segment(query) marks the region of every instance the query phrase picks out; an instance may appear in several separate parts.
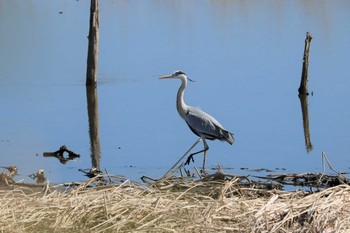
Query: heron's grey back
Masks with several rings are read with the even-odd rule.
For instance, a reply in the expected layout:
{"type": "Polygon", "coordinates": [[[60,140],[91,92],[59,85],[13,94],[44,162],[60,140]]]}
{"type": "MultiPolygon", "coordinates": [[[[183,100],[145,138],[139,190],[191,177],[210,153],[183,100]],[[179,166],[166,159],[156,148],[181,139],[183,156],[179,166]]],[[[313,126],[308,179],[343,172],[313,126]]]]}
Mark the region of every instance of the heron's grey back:
{"type": "Polygon", "coordinates": [[[207,113],[197,108],[188,105],[188,109],[185,116],[185,120],[186,122],[189,126],[192,131],[199,136],[203,136],[207,139],[213,140],[216,139],[223,141],[227,141],[228,143],[232,144],[234,140],[233,137],[233,133],[230,132],[224,129],[224,127],[213,117],[207,113]]]}

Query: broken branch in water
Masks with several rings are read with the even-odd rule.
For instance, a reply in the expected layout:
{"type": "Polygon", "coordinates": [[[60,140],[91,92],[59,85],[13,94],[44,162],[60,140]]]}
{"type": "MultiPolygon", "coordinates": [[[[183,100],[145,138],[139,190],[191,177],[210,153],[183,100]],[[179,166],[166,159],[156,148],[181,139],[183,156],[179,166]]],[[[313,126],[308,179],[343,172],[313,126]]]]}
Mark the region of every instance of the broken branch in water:
{"type": "Polygon", "coordinates": [[[80,154],[76,154],[76,153],[70,150],[69,151],[65,145],[64,145],[60,147],[60,149],[54,152],[44,152],[43,155],[45,157],[55,157],[63,164],[67,163],[67,161],[75,159],[80,157],[80,154]],[[65,158],[64,153],[68,153],[68,157],[66,157],[65,158]]]}

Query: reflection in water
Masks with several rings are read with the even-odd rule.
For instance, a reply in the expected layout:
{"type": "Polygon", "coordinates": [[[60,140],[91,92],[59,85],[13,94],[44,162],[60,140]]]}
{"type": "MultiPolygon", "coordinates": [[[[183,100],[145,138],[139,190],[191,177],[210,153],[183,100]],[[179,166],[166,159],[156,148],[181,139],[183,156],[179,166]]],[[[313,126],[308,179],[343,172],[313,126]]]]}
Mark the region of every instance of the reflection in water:
{"type": "Polygon", "coordinates": [[[94,169],[100,170],[100,137],[99,124],[98,103],[97,86],[86,86],[87,100],[88,113],[89,127],[90,142],[91,148],[92,170],[96,170],[94,169]]]}
{"type": "Polygon", "coordinates": [[[65,145],[64,145],[60,147],[60,149],[54,152],[44,152],[43,155],[45,157],[54,157],[58,159],[62,164],[66,164],[69,160],[74,160],[72,159],[78,158],[81,156],[70,150],[69,151],[65,145]],[[69,155],[67,156],[65,156],[65,153],[69,155]]]}
{"type": "MultiPolygon", "coordinates": [[[[111,173],[121,173],[131,179],[137,179],[143,174],[161,177],[172,164],[172,160],[161,152],[166,150],[177,155],[178,146],[194,139],[185,129],[172,107],[157,107],[173,100],[173,96],[168,94],[176,84],[156,83],[155,77],[166,70],[184,69],[200,79],[188,95],[195,102],[206,102],[204,109],[218,113],[219,119],[237,130],[242,141],[235,147],[213,144],[221,162],[228,167],[274,168],[286,163],[291,171],[309,171],[315,168],[315,157],[296,164],[292,160],[302,160],[307,151],[300,144],[300,108],[294,109],[287,94],[296,92],[300,82],[302,55],[306,30],[312,30],[317,41],[311,46],[310,67],[313,77],[317,77],[318,100],[310,104],[310,114],[320,116],[312,119],[318,130],[313,133],[312,144],[318,142],[309,154],[321,155],[321,148],[338,155],[332,163],[342,170],[349,170],[345,163],[350,139],[350,97],[347,64],[350,59],[350,31],[347,25],[350,20],[350,1],[309,1],[138,1],[104,1],[99,6],[103,13],[104,40],[100,48],[103,52],[102,71],[99,76],[99,106],[102,111],[101,93],[105,98],[118,100],[104,117],[100,116],[101,160],[100,168],[104,171],[104,162],[111,173]],[[102,118],[112,122],[111,116],[122,115],[113,125],[122,135],[111,129],[103,130],[102,118]],[[297,116],[299,125],[281,118],[276,122],[271,122],[277,111],[283,116],[297,116]],[[115,158],[115,140],[102,140],[113,136],[124,149],[119,151],[118,164],[110,164],[115,158]],[[271,131],[268,138],[262,134],[276,125],[288,133],[276,143],[275,139],[282,135],[277,130],[271,131]],[[216,105],[212,99],[224,99],[228,103],[234,103],[235,107],[216,105]],[[135,131],[140,131],[137,136],[139,146],[131,146],[135,138],[135,131]],[[264,159],[254,159],[264,150],[264,159]],[[330,85],[328,77],[332,77],[331,92],[326,91],[330,85]],[[152,136],[152,129],[157,129],[158,133],[152,136]],[[166,130],[174,132],[165,137],[166,130]],[[133,164],[133,169],[122,166],[133,164]],[[173,120],[173,124],[168,124],[167,120],[173,120]],[[270,88],[260,88],[267,84],[270,88]],[[153,103],[146,107],[144,103],[153,103]]],[[[91,169],[90,154],[96,154],[88,138],[87,99],[84,92],[87,46],[86,36],[88,27],[90,1],[0,1],[0,22],[1,34],[0,52],[0,104],[2,111],[0,115],[0,165],[16,164],[22,174],[30,174],[42,168],[57,182],[68,182],[81,179],[82,174],[71,167],[91,169]],[[39,158],[27,155],[47,151],[53,151],[68,142],[67,146],[86,157],[77,163],[68,161],[65,166],[56,163],[55,158],[39,158]],[[69,114],[56,114],[59,107],[70,110],[69,114]],[[31,46],[26,45],[29,38],[31,46]],[[67,132],[68,127],[74,134],[67,132]]],[[[216,159],[212,155],[208,159],[208,167],[216,167],[216,159]]],[[[246,174],[241,170],[237,169],[238,174],[246,174]]]]}
{"type": "Polygon", "coordinates": [[[309,127],[310,129],[309,123],[308,104],[308,95],[304,94],[300,94],[298,95],[301,103],[302,114],[303,122],[304,133],[306,150],[307,152],[311,152],[313,148],[313,146],[311,142],[310,132],[309,127]]]}
{"type": "MultiPolygon", "coordinates": [[[[103,173],[100,170],[100,169],[93,167],[90,169],[78,169],[80,172],[85,173],[83,174],[89,178],[93,178],[103,173]]],[[[101,177],[100,181],[102,179],[101,177]]]]}

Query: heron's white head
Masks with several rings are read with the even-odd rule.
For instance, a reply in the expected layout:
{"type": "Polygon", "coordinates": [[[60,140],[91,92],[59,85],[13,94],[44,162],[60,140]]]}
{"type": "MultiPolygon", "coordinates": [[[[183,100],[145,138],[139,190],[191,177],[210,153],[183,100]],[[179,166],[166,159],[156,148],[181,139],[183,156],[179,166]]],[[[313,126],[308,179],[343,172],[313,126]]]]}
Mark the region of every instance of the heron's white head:
{"type": "Polygon", "coordinates": [[[183,80],[188,80],[193,82],[193,80],[189,79],[183,71],[179,70],[177,71],[176,71],[173,73],[169,75],[165,75],[160,77],[159,79],[164,79],[177,78],[183,80]]]}

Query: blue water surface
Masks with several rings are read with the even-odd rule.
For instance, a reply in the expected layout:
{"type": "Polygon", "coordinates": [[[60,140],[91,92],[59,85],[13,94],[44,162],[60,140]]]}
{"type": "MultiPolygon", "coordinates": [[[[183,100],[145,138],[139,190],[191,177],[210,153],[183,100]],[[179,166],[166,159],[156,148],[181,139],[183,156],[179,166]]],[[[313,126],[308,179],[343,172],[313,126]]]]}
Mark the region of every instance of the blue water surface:
{"type": "MultiPolygon", "coordinates": [[[[244,174],[253,173],[240,168],[258,169],[263,168],[286,172],[322,172],[321,153],[325,152],[334,167],[340,171],[349,171],[350,113],[350,78],[348,67],[350,56],[350,1],[309,1],[177,1],[131,1],[107,0],[100,2],[100,42],[98,76],[98,105],[100,141],[100,169],[138,181],[142,175],[159,178],[197,139],[177,113],[175,103],[180,80],[158,80],[159,76],[181,69],[197,82],[189,83],[185,96],[187,104],[197,106],[213,115],[227,129],[235,133],[236,142],[233,146],[218,141],[210,142],[207,160],[208,167],[215,167],[219,164],[231,173],[244,174]],[[312,149],[309,153],[305,145],[302,112],[297,90],[300,82],[305,35],[309,31],[312,35],[309,72],[309,89],[314,93],[308,97],[308,108],[312,149]]],[[[91,169],[91,151],[85,82],[90,1],[54,1],[34,0],[30,1],[0,1],[0,107],[0,166],[17,165],[19,172],[18,179],[30,180],[27,176],[43,168],[49,182],[81,181],[86,179],[78,169],[91,169]],[[63,165],[56,158],[43,158],[43,152],[57,150],[62,144],[82,156],[63,165]]],[[[195,166],[201,166],[201,156],[197,155],[195,166]]]]}

